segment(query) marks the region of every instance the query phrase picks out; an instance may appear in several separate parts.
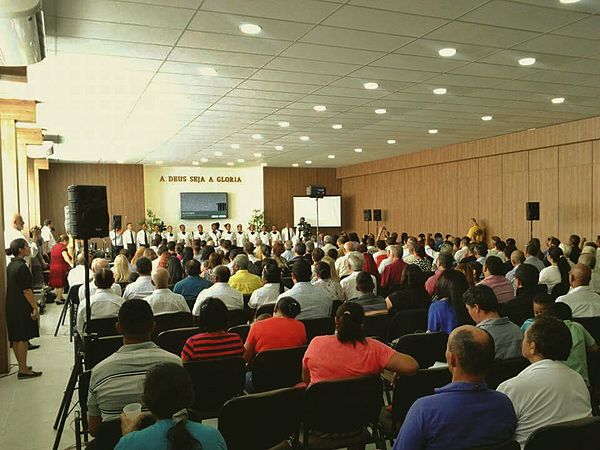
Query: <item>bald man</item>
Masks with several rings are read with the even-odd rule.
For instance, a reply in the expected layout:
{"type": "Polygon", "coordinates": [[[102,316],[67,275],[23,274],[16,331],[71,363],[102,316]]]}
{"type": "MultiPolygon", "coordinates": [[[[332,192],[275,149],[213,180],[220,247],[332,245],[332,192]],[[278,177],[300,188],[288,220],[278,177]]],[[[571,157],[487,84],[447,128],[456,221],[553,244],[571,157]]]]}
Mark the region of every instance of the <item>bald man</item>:
{"type": "Polygon", "coordinates": [[[485,373],[494,361],[495,353],[493,340],[487,331],[468,325],[456,328],[449,336],[446,352],[446,357],[453,381],[444,387],[435,389],[436,394],[418,399],[409,410],[398,435],[393,450],[408,450],[428,448],[456,448],[456,442],[460,443],[461,448],[484,447],[501,443],[512,438],[517,425],[517,419],[511,402],[506,395],[487,388],[484,379],[485,373]],[[461,417],[457,422],[456,415],[459,410],[461,417]]]}
{"type": "Polygon", "coordinates": [[[155,289],[152,294],[144,298],[150,305],[155,316],[158,315],[182,312],[191,313],[190,308],[182,295],[174,293],[168,288],[169,284],[169,272],[163,268],[157,268],[152,277],[152,281],[155,287],[155,289]]]}
{"type": "Polygon", "coordinates": [[[600,316],[600,296],[592,290],[590,284],[592,272],[590,268],[583,264],[575,264],[569,273],[569,281],[571,288],[567,294],[557,298],[555,302],[563,302],[567,304],[571,307],[573,318],[594,317],[600,316]]]}
{"type": "MultiPolygon", "coordinates": [[[[5,242],[4,244],[6,250],[10,247],[11,242],[17,239],[24,239],[29,242],[29,240],[23,232],[24,226],[24,220],[20,214],[17,213],[13,215],[11,226],[6,229],[4,233],[5,238],[5,242]]],[[[7,265],[12,258],[7,256],[7,265]]],[[[26,261],[28,261],[30,257],[26,257],[26,261]]]]}
{"type": "MultiPolygon", "coordinates": [[[[69,286],[82,285],[85,281],[85,267],[84,265],[85,261],[85,257],[83,253],[78,253],[76,260],[76,266],[70,270],[68,274],[67,279],[69,286]]],[[[93,276],[93,272],[91,270],[89,273],[89,279],[91,280],[93,276]]]]}
{"type": "Polygon", "coordinates": [[[343,243],[343,250],[344,254],[335,260],[335,267],[337,271],[340,278],[350,275],[352,273],[352,269],[350,268],[347,260],[350,253],[356,250],[356,243],[350,241],[343,243]]]}

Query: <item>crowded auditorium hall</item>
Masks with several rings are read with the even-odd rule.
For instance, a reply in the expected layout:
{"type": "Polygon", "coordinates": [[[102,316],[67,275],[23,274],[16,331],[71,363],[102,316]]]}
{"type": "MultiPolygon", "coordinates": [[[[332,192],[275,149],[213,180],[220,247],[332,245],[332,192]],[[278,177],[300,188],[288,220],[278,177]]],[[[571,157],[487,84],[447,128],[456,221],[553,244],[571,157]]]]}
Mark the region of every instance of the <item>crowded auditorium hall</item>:
{"type": "Polygon", "coordinates": [[[0,0],[0,245],[5,254],[0,258],[0,450],[600,450],[600,0],[0,0]]]}

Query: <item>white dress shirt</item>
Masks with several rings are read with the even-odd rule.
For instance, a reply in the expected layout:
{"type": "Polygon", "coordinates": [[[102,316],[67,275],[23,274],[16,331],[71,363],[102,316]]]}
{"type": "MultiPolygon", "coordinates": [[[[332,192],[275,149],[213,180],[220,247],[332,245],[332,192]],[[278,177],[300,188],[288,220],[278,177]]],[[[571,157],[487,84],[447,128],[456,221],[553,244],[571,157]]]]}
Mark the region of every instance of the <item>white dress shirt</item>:
{"type": "Polygon", "coordinates": [[[341,278],[342,277],[348,275],[352,272],[347,263],[347,256],[343,255],[345,256],[341,256],[335,260],[335,267],[339,277],[341,278]]]}
{"type": "MultiPolygon", "coordinates": [[[[117,317],[121,306],[124,302],[123,298],[113,292],[112,289],[97,289],[95,293],[90,297],[91,319],[95,319],[111,317],[117,317]]],[[[86,322],[86,302],[81,302],[78,308],[77,317],[77,331],[81,336],[83,333],[84,325],[86,322]]]]}
{"type": "Polygon", "coordinates": [[[325,254],[326,255],[327,255],[330,249],[336,249],[337,251],[337,247],[331,243],[328,243],[324,245],[323,248],[322,248],[325,254]]]}
{"type": "Polygon", "coordinates": [[[300,303],[301,307],[301,312],[295,319],[302,320],[329,317],[331,313],[332,304],[333,300],[325,291],[314,286],[309,282],[297,282],[291,289],[279,295],[278,300],[283,297],[290,296],[300,303]]]}
{"type": "Polygon", "coordinates": [[[540,271],[539,275],[539,279],[538,284],[546,284],[548,289],[548,293],[550,294],[553,288],[562,281],[561,273],[557,266],[553,265],[546,267],[540,271]]]}
{"type": "MultiPolygon", "coordinates": [[[[359,297],[364,294],[358,290],[357,290],[356,286],[357,282],[356,279],[360,271],[355,271],[340,281],[341,286],[343,291],[345,300],[351,300],[359,297]]],[[[371,276],[373,283],[375,287],[377,284],[376,279],[372,274],[371,276]]],[[[374,295],[376,292],[376,286],[373,290],[374,295]]]]}
{"type": "MultiPolygon", "coordinates": [[[[72,286],[81,285],[85,283],[85,266],[82,264],[76,266],[69,271],[67,277],[67,281],[70,287],[72,286]]],[[[93,272],[89,269],[89,279],[92,280],[93,276],[93,272]]]]}
{"type": "Polygon", "coordinates": [[[242,293],[230,287],[228,283],[218,282],[213,284],[210,288],[202,290],[199,294],[193,308],[193,313],[196,317],[200,315],[200,308],[204,300],[209,297],[215,297],[220,299],[227,306],[228,310],[244,309],[244,302],[242,293]]]}
{"type": "MultiPolygon", "coordinates": [[[[41,229],[41,235],[43,239],[43,241],[48,244],[46,245],[49,253],[51,249],[56,243],[54,236],[51,229],[48,226],[44,225],[41,229]]],[[[5,244],[6,246],[6,241],[5,244]]]]}
{"type": "Polygon", "coordinates": [[[197,230],[193,232],[193,239],[196,240],[202,240],[206,241],[208,237],[208,234],[204,231],[200,232],[197,230]]]}
{"type": "Polygon", "coordinates": [[[154,286],[152,283],[151,276],[147,275],[140,275],[135,282],[131,283],[127,285],[123,294],[123,298],[126,300],[137,298],[135,299],[143,299],[150,295],[154,290],[154,286]]]}
{"type": "Polygon", "coordinates": [[[147,245],[149,247],[151,244],[151,240],[150,235],[147,231],[143,230],[141,230],[137,232],[137,243],[138,247],[141,246],[147,245]]]}
{"type": "Polygon", "coordinates": [[[169,233],[165,231],[163,234],[163,239],[166,239],[168,243],[169,242],[175,242],[177,239],[177,234],[175,233],[169,233]]]}
{"type": "Polygon", "coordinates": [[[257,309],[261,306],[265,304],[276,303],[277,299],[280,294],[280,283],[266,283],[265,285],[258,289],[253,292],[250,298],[249,302],[249,306],[253,309],[257,309]]]}
{"type": "Polygon", "coordinates": [[[150,305],[154,315],[158,315],[181,312],[191,313],[190,312],[189,306],[182,295],[174,293],[169,288],[164,288],[160,289],[156,289],[148,296],[144,298],[150,305]]]}
{"type": "Polygon", "coordinates": [[[262,244],[270,245],[270,238],[271,236],[269,232],[261,232],[258,234],[262,244]]]}
{"type": "Polygon", "coordinates": [[[545,359],[532,364],[515,377],[503,382],[498,386],[497,391],[506,394],[512,402],[518,420],[515,438],[523,447],[531,433],[541,427],[565,421],[575,420],[591,416],[591,405],[589,391],[581,375],[568,367],[562,362],[545,359]]]}
{"type": "Polygon", "coordinates": [[[271,244],[277,241],[281,241],[282,240],[281,235],[279,232],[280,231],[271,231],[270,234],[270,240],[271,244]]]}
{"type": "Polygon", "coordinates": [[[243,247],[244,245],[247,241],[247,236],[245,232],[240,232],[236,231],[234,234],[232,242],[233,243],[238,247],[243,247]]]}
{"type": "Polygon", "coordinates": [[[457,263],[461,261],[466,255],[466,254],[468,251],[468,247],[465,247],[461,248],[457,251],[456,252],[454,256],[455,260],[457,263]]]}
{"type": "Polygon", "coordinates": [[[255,232],[248,231],[247,234],[248,241],[253,243],[253,245],[256,245],[256,243],[259,238],[259,233],[255,231],[255,232]]]}
{"type": "Polygon", "coordinates": [[[228,240],[232,242],[233,242],[233,240],[235,232],[231,231],[232,232],[229,232],[226,230],[221,233],[221,239],[228,240]]]}
{"type": "Polygon", "coordinates": [[[136,238],[137,234],[135,231],[127,229],[123,232],[122,237],[123,241],[123,245],[126,247],[129,245],[135,245],[136,243],[136,238]]]}
{"type": "Polygon", "coordinates": [[[214,245],[218,245],[221,236],[221,232],[218,230],[217,230],[213,232],[212,230],[208,232],[208,236],[209,240],[211,240],[216,244],[214,245]]]}
{"type": "Polygon", "coordinates": [[[344,292],[340,283],[329,278],[325,280],[321,279],[317,279],[311,282],[312,285],[324,291],[334,300],[344,301],[344,292]]]}
{"type": "Polygon", "coordinates": [[[187,243],[190,238],[189,233],[187,232],[183,232],[179,231],[177,234],[177,242],[180,243],[187,243]]]}
{"type": "Polygon", "coordinates": [[[568,293],[557,298],[555,302],[562,302],[568,304],[572,311],[572,315],[574,318],[595,317],[600,316],[600,295],[594,292],[590,285],[580,286],[570,289],[568,293]]]}
{"type": "Polygon", "coordinates": [[[295,237],[295,233],[293,228],[289,227],[291,228],[282,228],[281,232],[281,236],[284,241],[291,240],[295,237]]]}
{"type": "MultiPolygon", "coordinates": [[[[80,301],[80,304],[85,303],[85,286],[83,283],[79,288],[78,293],[78,297],[80,301]]],[[[122,292],[121,286],[115,282],[111,287],[111,291],[116,295],[121,296],[122,292]]],[[[90,294],[90,298],[96,293],[98,289],[95,283],[95,280],[91,279],[89,284],[90,294]]]]}
{"type": "Polygon", "coordinates": [[[113,246],[120,247],[124,246],[123,245],[123,237],[122,233],[118,233],[114,230],[109,231],[109,237],[113,246]]]}

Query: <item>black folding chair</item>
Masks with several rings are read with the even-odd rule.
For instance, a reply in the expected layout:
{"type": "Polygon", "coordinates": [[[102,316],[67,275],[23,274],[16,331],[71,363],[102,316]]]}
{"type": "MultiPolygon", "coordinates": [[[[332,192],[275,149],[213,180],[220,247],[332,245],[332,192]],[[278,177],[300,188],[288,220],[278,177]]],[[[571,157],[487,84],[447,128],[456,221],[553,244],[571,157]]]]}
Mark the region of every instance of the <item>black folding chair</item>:
{"type": "Polygon", "coordinates": [[[592,336],[598,342],[600,342],[600,317],[589,317],[585,318],[573,318],[573,321],[577,322],[584,326],[584,327],[592,336]]]}
{"type": "Polygon", "coordinates": [[[396,351],[410,355],[417,360],[420,368],[424,369],[432,366],[436,361],[445,362],[446,360],[445,354],[448,338],[448,334],[441,332],[434,333],[417,333],[405,335],[399,338],[394,347],[396,351]]]}
{"type": "Polygon", "coordinates": [[[198,415],[202,419],[217,417],[222,406],[229,400],[242,394],[244,389],[246,368],[245,361],[240,357],[229,357],[209,360],[204,360],[184,362],[184,367],[190,375],[196,394],[193,409],[198,415]]]}
{"type": "Polygon", "coordinates": [[[539,428],[530,435],[525,445],[525,450],[598,450],[600,439],[600,417],[590,417],[583,419],[559,423],[539,428]]]}
{"type": "Polygon", "coordinates": [[[305,326],[307,337],[308,342],[310,342],[314,336],[329,335],[333,335],[335,332],[335,320],[331,317],[326,317],[324,318],[301,320],[301,321],[305,326]]]}
{"type": "Polygon", "coordinates": [[[525,357],[518,357],[502,360],[497,360],[492,363],[485,376],[485,382],[490,389],[495,389],[503,382],[518,375],[521,371],[530,365],[530,363],[525,357]]]}
{"type": "Polygon", "coordinates": [[[242,309],[238,309],[236,310],[229,310],[227,315],[228,325],[230,327],[246,324],[248,321],[248,312],[242,309]]]}
{"type": "Polygon", "coordinates": [[[391,342],[404,335],[419,332],[427,331],[427,310],[423,309],[401,310],[389,320],[387,332],[386,342],[391,342]]]}
{"type": "Polygon", "coordinates": [[[513,440],[509,440],[495,445],[489,446],[479,447],[467,449],[470,450],[520,450],[520,445],[517,441],[513,440]]]}
{"type": "Polygon", "coordinates": [[[84,334],[94,334],[100,336],[114,336],[119,334],[116,329],[117,317],[109,317],[103,318],[92,319],[84,324],[84,334]]]}
{"type": "Polygon", "coordinates": [[[199,327],[187,327],[185,328],[180,328],[163,331],[156,337],[156,344],[161,348],[178,356],[180,356],[183,348],[187,339],[196,334],[200,333],[199,327]]]}
{"type": "Polygon", "coordinates": [[[248,395],[234,398],[226,402],[219,415],[218,427],[226,442],[229,450],[263,450],[271,448],[291,438],[296,440],[298,435],[304,390],[300,388],[285,388],[268,392],[248,395]]]}
{"type": "Polygon", "coordinates": [[[292,348],[269,350],[258,353],[252,363],[252,384],[256,392],[262,392],[287,387],[291,387],[302,381],[302,360],[308,346],[306,346],[292,348]]]}
{"type": "Polygon", "coordinates": [[[265,304],[259,307],[254,315],[256,317],[258,317],[263,314],[268,314],[273,315],[275,306],[277,304],[273,303],[269,303],[271,304],[265,304]]]}
{"type": "Polygon", "coordinates": [[[369,316],[365,317],[364,327],[364,331],[366,336],[375,338],[379,340],[384,340],[386,337],[387,329],[390,317],[387,313],[385,314],[381,314],[369,316]]]}
{"type": "Polygon", "coordinates": [[[304,449],[336,449],[360,445],[374,442],[379,444],[377,448],[386,450],[386,445],[381,435],[378,424],[378,415],[383,403],[381,378],[373,376],[320,382],[312,385],[305,391],[302,419],[303,426],[302,435],[302,444],[304,449]],[[321,433],[335,433],[336,437],[323,437],[321,433]]]}
{"type": "Polygon", "coordinates": [[[191,313],[183,312],[177,312],[175,313],[171,313],[156,315],[154,316],[155,326],[153,334],[153,340],[156,340],[157,336],[164,331],[188,327],[193,327],[193,317],[191,313]]]}
{"type": "Polygon", "coordinates": [[[119,335],[115,336],[84,335],[83,339],[85,356],[84,357],[86,370],[90,370],[97,364],[117,351],[123,344],[123,336],[119,335]]]}
{"type": "Polygon", "coordinates": [[[250,325],[246,324],[242,324],[244,325],[239,325],[229,328],[228,332],[233,333],[239,334],[243,344],[245,342],[250,330],[250,325]]]}
{"type": "Polygon", "coordinates": [[[344,303],[340,300],[333,300],[332,305],[331,312],[331,316],[335,318],[338,308],[344,303]]]}

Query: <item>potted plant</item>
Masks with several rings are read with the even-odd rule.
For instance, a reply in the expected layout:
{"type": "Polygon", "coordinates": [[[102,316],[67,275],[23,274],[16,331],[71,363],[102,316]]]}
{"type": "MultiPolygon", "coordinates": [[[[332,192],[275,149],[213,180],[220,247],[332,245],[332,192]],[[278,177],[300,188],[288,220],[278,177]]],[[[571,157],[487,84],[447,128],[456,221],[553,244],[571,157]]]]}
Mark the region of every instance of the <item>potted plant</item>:
{"type": "Polygon", "coordinates": [[[264,213],[264,211],[257,209],[253,209],[249,221],[248,225],[255,225],[256,229],[260,230],[263,225],[267,226],[267,222],[264,213]]]}

